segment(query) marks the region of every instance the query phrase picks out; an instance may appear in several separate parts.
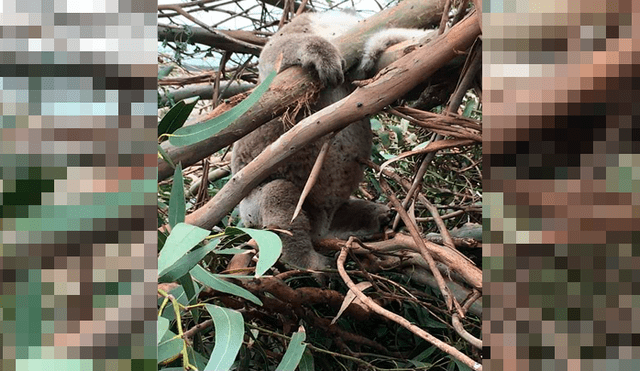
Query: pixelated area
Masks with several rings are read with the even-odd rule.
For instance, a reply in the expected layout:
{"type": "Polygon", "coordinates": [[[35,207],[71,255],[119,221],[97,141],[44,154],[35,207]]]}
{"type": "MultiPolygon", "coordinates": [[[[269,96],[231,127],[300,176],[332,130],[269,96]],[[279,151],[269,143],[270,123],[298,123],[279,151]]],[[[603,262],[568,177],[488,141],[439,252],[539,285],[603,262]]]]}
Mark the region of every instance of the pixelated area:
{"type": "Polygon", "coordinates": [[[88,370],[92,369],[143,370],[156,368],[156,274],[157,254],[155,224],[156,154],[155,134],[156,130],[156,3],[55,1],[42,3],[4,0],[0,12],[0,136],[3,141],[0,153],[0,370],[88,370]]]}
{"type": "Polygon", "coordinates": [[[483,10],[485,114],[484,144],[485,170],[483,187],[485,194],[484,216],[491,218],[484,224],[484,316],[483,320],[484,370],[640,370],[639,304],[637,300],[638,267],[640,262],[640,103],[640,23],[640,2],[628,0],[613,2],[598,0],[575,2],[485,2],[483,10]]]}

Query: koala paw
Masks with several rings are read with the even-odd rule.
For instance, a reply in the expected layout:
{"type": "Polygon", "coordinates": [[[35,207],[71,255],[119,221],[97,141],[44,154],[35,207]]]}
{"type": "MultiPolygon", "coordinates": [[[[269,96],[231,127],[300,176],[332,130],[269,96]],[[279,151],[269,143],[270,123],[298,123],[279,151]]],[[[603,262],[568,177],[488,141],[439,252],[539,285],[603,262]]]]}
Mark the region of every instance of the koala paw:
{"type": "Polygon", "coordinates": [[[378,55],[374,55],[371,53],[365,53],[362,57],[361,62],[357,70],[358,71],[364,76],[368,76],[374,68],[378,58],[379,58],[379,52],[378,55]]]}
{"type": "Polygon", "coordinates": [[[339,50],[329,42],[320,38],[310,38],[303,49],[300,58],[301,65],[306,68],[312,69],[316,71],[320,80],[325,86],[330,87],[339,85],[344,82],[344,76],[343,69],[345,65],[345,61],[341,56],[339,50]]]}

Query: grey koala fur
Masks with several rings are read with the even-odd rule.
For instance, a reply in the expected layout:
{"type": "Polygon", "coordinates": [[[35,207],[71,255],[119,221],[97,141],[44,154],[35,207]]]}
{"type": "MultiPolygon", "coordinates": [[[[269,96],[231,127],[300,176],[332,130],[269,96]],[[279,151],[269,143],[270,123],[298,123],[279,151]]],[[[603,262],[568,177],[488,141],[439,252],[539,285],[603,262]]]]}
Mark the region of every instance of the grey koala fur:
{"type": "MultiPolygon", "coordinates": [[[[323,238],[335,237],[345,239],[352,235],[366,237],[380,231],[382,226],[388,221],[389,210],[387,206],[364,200],[349,199],[363,177],[363,166],[357,162],[357,158],[369,158],[372,144],[372,136],[368,118],[350,124],[333,138],[318,179],[306,199],[301,213],[291,222],[294,210],[324,140],[312,143],[299,151],[264,182],[250,193],[240,204],[240,215],[245,225],[251,227],[269,227],[291,231],[291,235],[284,233],[280,234],[283,244],[282,260],[296,266],[312,269],[321,269],[332,265],[332,260],[314,251],[313,242],[323,238]]],[[[280,71],[294,65],[298,65],[315,72],[325,87],[321,92],[312,109],[319,110],[347,96],[352,88],[344,82],[344,61],[338,49],[331,41],[359,22],[358,18],[343,12],[322,13],[308,13],[300,15],[274,35],[265,46],[260,56],[259,69],[261,81],[275,69],[278,58],[282,55],[280,71]]],[[[233,147],[231,168],[235,174],[252,160],[288,129],[279,118],[265,124],[235,143],[233,147]]],[[[374,41],[367,44],[362,63],[365,69],[371,68],[382,51],[392,44],[403,41],[401,30],[392,32],[390,37],[379,36],[371,37],[374,41]]],[[[414,30],[410,30],[404,39],[414,37],[414,30]]]]}

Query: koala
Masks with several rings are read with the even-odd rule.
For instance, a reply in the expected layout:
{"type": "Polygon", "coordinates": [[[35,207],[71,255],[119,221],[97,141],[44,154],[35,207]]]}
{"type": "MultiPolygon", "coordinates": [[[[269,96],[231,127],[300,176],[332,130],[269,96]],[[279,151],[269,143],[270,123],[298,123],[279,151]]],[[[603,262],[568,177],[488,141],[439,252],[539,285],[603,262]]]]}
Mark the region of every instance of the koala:
{"type": "MultiPolygon", "coordinates": [[[[364,200],[350,198],[351,193],[357,188],[363,177],[363,166],[358,162],[357,158],[369,158],[372,144],[372,135],[368,118],[350,124],[332,139],[318,179],[305,200],[301,213],[291,222],[297,202],[325,139],[309,145],[298,152],[244,199],[239,206],[240,216],[245,226],[261,228],[266,227],[286,230],[290,232],[280,234],[283,244],[281,260],[295,266],[311,269],[321,269],[332,266],[332,261],[314,250],[313,243],[323,238],[338,238],[345,239],[352,235],[363,238],[379,232],[389,219],[389,210],[387,206],[364,200]]],[[[279,72],[291,66],[301,66],[317,76],[324,86],[311,110],[319,110],[347,96],[353,90],[345,81],[344,67],[345,63],[333,40],[355,25],[359,20],[356,16],[342,12],[308,13],[298,16],[274,35],[265,46],[259,58],[259,75],[261,81],[276,68],[277,60],[282,56],[279,72]]],[[[262,150],[282,135],[287,129],[282,120],[276,119],[263,125],[234,144],[231,163],[232,172],[236,173],[262,152],[262,150]]],[[[362,63],[362,68],[371,69],[375,63],[375,59],[390,45],[415,36],[415,29],[402,35],[402,31],[388,31],[384,34],[375,36],[367,44],[362,63]]]]}

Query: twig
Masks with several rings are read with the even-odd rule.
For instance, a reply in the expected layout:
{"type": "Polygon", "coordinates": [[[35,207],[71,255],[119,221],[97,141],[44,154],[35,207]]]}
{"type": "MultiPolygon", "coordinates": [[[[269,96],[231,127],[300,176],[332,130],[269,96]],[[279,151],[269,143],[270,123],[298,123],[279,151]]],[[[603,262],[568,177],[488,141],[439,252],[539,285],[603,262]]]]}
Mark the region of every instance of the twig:
{"type": "Polygon", "coordinates": [[[419,251],[422,256],[427,262],[432,273],[436,279],[441,292],[444,297],[448,309],[451,310],[457,301],[452,297],[451,293],[446,285],[442,276],[436,266],[436,264],[421,237],[415,225],[410,219],[408,214],[402,207],[399,201],[395,196],[384,177],[380,177],[380,184],[392,203],[397,212],[400,214],[402,219],[414,240],[419,248],[419,251]]]}
{"type": "MultiPolygon", "coordinates": [[[[469,333],[465,330],[458,314],[454,313],[452,316],[452,326],[460,336],[478,349],[482,349],[482,341],[469,333]]],[[[468,300],[464,304],[463,309],[465,313],[469,306],[480,297],[479,292],[475,291],[468,300]]]]}
{"type": "Polygon", "coordinates": [[[336,133],[334,131],[327,139],[323,145],[317,157],[300,197],[291,220],[291,224],[298,215],[306,198],[315,184],[321,171],[323,164],[333,139],[336,133]]]}
{"type": "Polygon", "coordinates": [[[376,313],[397,323],[423,339],[427,341],[446,353],[457,359],[474,370],[482,371],[482,365],[460,351],[435,337],[419,327],[414,325],[406,319],[381,307],[370,298],[360,291],[348,275],[344,267],[349,247],[345,246],[340,253],[337,263],[338,270],[341,277],[350,290],[352,290],[361,302],[376,313]]]}
{"type": "Polygon", "coordinates": [[[448,19],[451,6],[451,0],[446,0],[446,1],[443,12],[439,27],[438,34],[442,34],[445,31],[448,19]]]}

